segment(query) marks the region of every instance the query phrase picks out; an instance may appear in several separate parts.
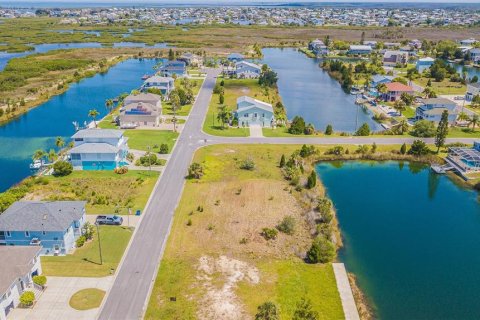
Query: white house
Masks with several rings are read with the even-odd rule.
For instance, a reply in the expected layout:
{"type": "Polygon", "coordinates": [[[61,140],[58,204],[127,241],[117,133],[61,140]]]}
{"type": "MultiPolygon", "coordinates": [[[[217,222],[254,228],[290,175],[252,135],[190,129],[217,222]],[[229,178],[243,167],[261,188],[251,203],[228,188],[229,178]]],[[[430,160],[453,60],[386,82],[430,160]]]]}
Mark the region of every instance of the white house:
{"type": "Polygon", "coordinates": [[[350,45],[350,47],[348,51],[348,54],[355,55],[367,55],[371,53],[373,49],[372,48],[371,46],[365,45],[350,45]]]}
{"type": "Polygon", "coordinates": [[[442,114],[445,110],[448,111],[449,115],[448,119],[450,124],[453,124],[456,120],[458,114],[455,110],[457,106],[455,102],[445,98],[432,98],[428,99],[424,99],[421,106],[417,107],[416,112],[416,120],[426,120],[438,123],[441,119],[442,114]]]}
{"type": "Polygon", "coordinates": [[[41,275],[42,271],[39,255],[41,248],[40,246],[0,246],[0,320],[6,320],[8,315],[13,309],[19,305],[20,301],[19,299],[22,293],[33,286],[32,276],[41,275]]]}
{"type": "Polygon", "coordinates": [[[470,59],[475,62],[479,62],[480,60],[480,48],[475,48],[470,50],[469,51],[470,59]]]}
{"type": "Polygon", "coordinates": [[[463,46],[471,46],[475,44],[478,41],[472,38],[469,39],[465,39],[460,41],[460,44],[463,46]]]}
{"type": "Polygon", "coordinates": [[[473,97],[477,96],[475,95],[480,95],[480,82],[476,82],[478,83],[468,83],[467,86],[467,90],[465,98],[468,101],[472,101],[473,97]]]}
{"type": "Polygon", "coordinates": [[[112,129],[86,129],[77,131],[72,137],[75,146],[67,152],[70,154],[70,160],[75,169],[80,170],[112,170],[126,164],[126,157],[128,153],[128,147],[127,142],[128,138],[124,137],[124,131],[112,129]]]}
{"type": "Polygon", "coordinates": [[[174,83],[174,79],[171,77],[153,76],[144,81],[142,88],[145,91],[151,88],[159,89],[164,96],[168,96],[169,93],[175,88],[174,83]]]}
{"type": "Polygon", "coordinates": [[[424,58],[420,58],[416,63],[416,68],[420,73],[429,68],[432,66],[435,60],[436,59],[434,59],[430,57],[426,57],[424,58]]]}
{"type": "Polygon", "coordinates": [[[122,127],[134,125],[135,126],[158,126],[162,112],[161,96],[159,95],[148,93],[139,93],[141,94],[127,96],[124,100],[124,105],[121,109],[119,118],[120,126],[122,127]]]}
{"type": "Polygon", "coordinates": [[[235,64],[235,73],[238,78],[257,78],[261,75],[262,68],[261,66],[251,62],[245,61],[240,61],[235,64]]]}
{"type": "Polygon", "coordinates": [[[264,127],[269,127],[273,125],[274,119],[274,114],[272,105],[268,103],[246,96],[242,96],[237,99],[237,107],[236,116],[238,120],[239,125],[244,126],[249,126],[253,124],[260,125],[264,127]]]}
{"type": "Polygon", "coordinates": [[[327,46],[325,45],[323,41],[319,39],[315,39],[309,43],[309,49],[318,56],[321,55],[328,55],[329,51],[327,46]]]}

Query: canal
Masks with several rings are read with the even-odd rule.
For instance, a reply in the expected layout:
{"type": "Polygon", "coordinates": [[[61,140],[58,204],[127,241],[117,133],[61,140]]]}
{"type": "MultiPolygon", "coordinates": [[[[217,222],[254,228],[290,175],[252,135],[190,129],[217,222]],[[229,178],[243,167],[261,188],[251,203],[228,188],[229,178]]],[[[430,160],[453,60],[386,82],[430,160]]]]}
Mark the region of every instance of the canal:
{"type": "Polygon", "coordinates": [[[120,63],[113,67],[105,74],[98,74],[91,78],[87,78],[77,83],[71,84],[69,89],[65,93],[53,97],[48,101],[26,113],[15,120],[0,127],[0,167],[2,171],[0,178],[0,192],[6,190],[12,185],[20,181],[31,174],[29,167],[33,153],[38,149],[48,150],[54,147],[54,142],[57,135],[68,139],[75,131],[72,122],[76,121],[81,124],[88,120],[88,110],[97,109],[100,113],[99,119],[107,113],[105,106],[105,99],[113,98],[124,92],[129,92],[133,89],[138,88],[142,83],[141,77],[147,73],[151,73],[156,62],[152,59],[145,59],[141,60],[131,59],[120,63]]]}
{"type": "Polygon", "coordinates": [[[477,269],[480,264],[480,208],[476,192],[459,187],[449,177],[432,174],[427,167],[414,163],[390,162],[326,162],[318,164],[316,168],[329,196],[335,204],[345,245],[339,254],[339,260],[345,263],[348,271],[356,274],[361,289],[367,294],[376,310],[376,318],[385,319],[479,319],[478,296],[480,289],[480,274],[477,269]]]}
{"type": "Polygon", "coordinates": [[[382,130],[381,126],[372,119],[372,114],[363,110],[354,103],[355,96],[345,93],[338,82],[329,76],[327,72],[320,68],[318,59],[311,59],[295,49],[268,48],[263,50],[264,57],[261,63],[265,63],[278,74],[278,86],[281,97],[287,111],[289,121],[295,116],[302,116],[307,123],[312,123],[318,131],[324,131],[327,125],[331,124],[335,131],[348,132],[354,132],[356,128],[367,122],[372,130],[382,130]]]}

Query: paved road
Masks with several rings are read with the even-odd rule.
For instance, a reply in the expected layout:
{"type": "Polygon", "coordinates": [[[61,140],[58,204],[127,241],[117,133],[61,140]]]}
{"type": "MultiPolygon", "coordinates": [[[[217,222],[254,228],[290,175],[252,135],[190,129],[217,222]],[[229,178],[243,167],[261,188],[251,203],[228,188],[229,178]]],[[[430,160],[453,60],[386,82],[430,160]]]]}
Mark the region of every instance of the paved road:
{"type": "MultiPolygon", "coordinates": [[[[137,228],[129,248],[119,270],[117,276],[99,315],[99,319],[121,319],[132,320],[139,319],[143,316],[151,288],[155,278],[169,232],[175,210],[183,190],[185,176],[195,150],[207,144],[244,144],[248,143],[265,144],[370,144],[374,142],[378,144],[395,144],[410,143],[416,139],[409,137],[402,138],[354,137],[314,138],[305,137],[291,138],[240,138],[216,137],[207,135],[202,131],[203,121],[207,112],[213,89],[219,70],[209,69],[205,80],[188,119],[165,169],[153,191],[149,203],[144,211],[142,220],[137,228]]],[[[471,144],[474,139],[448,139],[447,143],[458,141],[471,144]]],[[[433,139],[426,139],[426,142],[433,142],[433,139]]]]}

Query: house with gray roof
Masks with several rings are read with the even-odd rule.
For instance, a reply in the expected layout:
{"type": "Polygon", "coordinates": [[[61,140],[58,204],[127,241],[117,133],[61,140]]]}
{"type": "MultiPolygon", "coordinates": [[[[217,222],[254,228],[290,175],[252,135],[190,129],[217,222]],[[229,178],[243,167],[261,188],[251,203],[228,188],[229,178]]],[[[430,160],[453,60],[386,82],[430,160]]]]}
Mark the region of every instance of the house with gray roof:
{"type": "Polygon", "coordinates": [[[19,305],[20,301],[20,297],[23,292],[30,289],[34,286],[32,279],[33,277],[42,273],[41,262],[39,256],[41,247],[37,246],[0,246],[0,320],[6,320],[8,315],[13,309],[19,305]]]}
{"type": "Polygon", "coordinates": [[[235,64],[235,75],[239,78],[258,78],[260,75],[262,71],[262,67],[260,65],[247,61],[240,61],[235,64]]]}
{"type": "Polygon", "coordinates": [[[426,120],[431,121],[436,123],[440,122],[442,114],[445,110],[448,111],[448,121],[450,124],[454,124],[458,116],[458,112],[456,111],[457,105],[455,102],[445,98],[432,98],[428,99],[424,99],[421,104],[416,110],[416,120],[426,120]]]}
{"type": "Polygon", "coordinates": [[[158,89],[159,89],[163,96],[167,97],[171,91],[175,89],[174,81],[175,81],[172,77],[168,76],[165,77],[156,75],[149,78],[145,80],[144,84],[142,86],[142,90],[146,91],[151,88],[158,89]]]}
{"type": "Polygon", "coordinates": [[[124,130],[90,128],[77,131],[72,137],[74,143],[74,147],[68,151],[70,160],[75,170],[114,170],[115,168],[123,166],[127,164],[126,159],[128,152],[127,138],[123,136],[124,130]]]}
{"type": "Polygon", "coordinates": [[[119,121],[120,127],[145,126],[158,126],[162,112],[161,96],[159,95],[148,93],[142,93],[137,95],[129,95],[124,100],[124,105],[120,111],[119,121]]]}
{"type": "Polygon", "coordinates": [[[274,114],[273,109],[271,104],[262,101],[246,96],[242,96],[237,99],[237,109],[235,114],[238,120],[239,125],[243,126],[258,125],[269,127],[273,125],[274,121],[274,114]]]}
{"type": "Polygon", "coordinates": [[[473,83],[467,83],[467,89],[466,93],[465,98],[467,101],[472,101],[475,96],[480,95],[480,82],[477,82],[473,83]]]}
{"type": "Polygon", "coordinates": [[[4,212],[0,216],[0,245],[15,246],[34,246],[41,247],[41,254],[45,255],[69,253],[75,246],[75,241],[81,234],[81,229],[86,220],[85,201],[55,201],[51,202],[43,201],[19,201],[14,203],[4,212]]]}

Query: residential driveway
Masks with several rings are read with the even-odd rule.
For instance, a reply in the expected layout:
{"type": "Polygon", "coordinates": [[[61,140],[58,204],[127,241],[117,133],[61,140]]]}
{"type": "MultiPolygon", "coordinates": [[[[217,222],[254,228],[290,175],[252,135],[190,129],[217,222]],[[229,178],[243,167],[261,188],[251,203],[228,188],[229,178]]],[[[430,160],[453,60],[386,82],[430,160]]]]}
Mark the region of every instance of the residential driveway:
{"type": "MultiPolygon", "coordinates": [[[[140,220],[141,216],[137,216],[133,214],[135,214],[135,212],[132,212],[132,215],[126,216],[128,215],[120,215],[122,216],[124,220],[122,226],[135,227],[137,226],[140,220]]],[[[94,224],[96,219],[97,215],[93,214],[88,214],[87,217],[87,221],[93,224],[94,224]]],[[[109,214],[114,214],[112,213],[106,213],[109,214]]],[[[125,209],[124,208],[125,211],[124,212],[127,210],[125,209]]]]}
{"type": "Polygon", "coordinates": [[[48,286],[32,309],[23,309],[17,308],[12,311],[8,318],[10,320],[14,319],[43,320],[47,319],[50,320],[88,320],[95,319],[99,311],[99,308],[83,311],[75,310],[69,306],[69,300],[73,294],[80,290],[90,288],[97,288],[107,292],[113,283],[113,275],[108,277],[96,278],[74,277],[48,277],[47,282],[48,286]]]}
{"type": "Polygon", "coordinates": [[[253,124],[249,126],[250,133],[250,137],[255,138],[261,138],[265,137],[263,135],[262,127],[260,125],[256,124],[253,124]]]}

